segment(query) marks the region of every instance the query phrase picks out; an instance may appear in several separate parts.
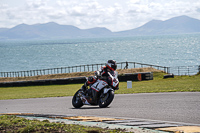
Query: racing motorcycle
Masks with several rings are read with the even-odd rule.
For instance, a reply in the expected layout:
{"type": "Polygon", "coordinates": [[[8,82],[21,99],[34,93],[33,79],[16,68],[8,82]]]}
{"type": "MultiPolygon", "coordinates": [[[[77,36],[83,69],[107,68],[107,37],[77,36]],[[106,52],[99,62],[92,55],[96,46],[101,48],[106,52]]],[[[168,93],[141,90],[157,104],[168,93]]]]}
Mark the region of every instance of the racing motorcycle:
{"type": "Polygon", "coordinates": [[[109,76],[106,78],[108,79],[106,83],[106,80],[101,78],[97,78],[96,82],[90,85],[90,89],[86,89],[87,91],[80,89],[75,93],[72,99],[72,105],[76,108],[80,108],[84,105],[99,105],[100,108],[104,108],[106,107],[113,101],[114,97],[114,91],[120,89],[118,88],[119,84],[118,75],[116,71],[111,71],[113,72],[108,72],[109,76]]]}

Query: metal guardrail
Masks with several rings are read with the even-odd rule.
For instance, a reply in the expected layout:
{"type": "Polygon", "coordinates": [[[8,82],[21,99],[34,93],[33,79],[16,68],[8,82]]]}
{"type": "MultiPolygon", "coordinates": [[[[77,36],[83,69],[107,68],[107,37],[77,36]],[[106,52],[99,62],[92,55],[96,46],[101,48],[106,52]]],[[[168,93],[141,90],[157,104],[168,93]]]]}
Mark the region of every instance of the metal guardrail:
{"type": "Polygon", "coordinates": [[[193,66],[184,66],[170,67],[170,73],[173,73],[175,75],[194,75],[198,73],[200,73],[200,65],[197,65],[193,66]]]}
{"type": "MultiPolygon", "coordinates": [[[[83,65],[67,67],[55,68],[46,69],[34,70],[24,71],[6,72],[0,72],[0,77],[24,77],[37,76],[41,75],[58,74],[68,73],[79,72],[86,72],[95,71],[99,69],[106,64],[104,63],[100,63],[102,64],[97,64],[83,65]]],[[[169,73],[170,68],[168,67],[147,64],[134,62],[119,62],[118,64],[117,62],[118,68],[119,69],[137,68],[150,67],[155,68],[159,70],[161,70],[167,73],[169,73]]]]}
{"type": "MultiPolygon", "coordinates": [[[[104,63],[100,63],[102,64],[97,64],[83,65],[67,67],[55,68],[44,69],[36,70],[23,71],[7,72],[0,72],[0,77],[26,77],[43,75],[56,74],[70,73],[77,72],[86,72],[95,71],[99,69],[106,64],[104,63]]],[[[167,73],[171,73],[175,75],[194,75],[200,72],[200,65],[192,66],[183,66],[171,67],[167,67],[155,65],[146,64],[142,63],[134,62],[119,62],[118,64],[117,62],[118,68],[119,69],[138,68],[150,67],[153,68],[163,71],[167,73]]]]}

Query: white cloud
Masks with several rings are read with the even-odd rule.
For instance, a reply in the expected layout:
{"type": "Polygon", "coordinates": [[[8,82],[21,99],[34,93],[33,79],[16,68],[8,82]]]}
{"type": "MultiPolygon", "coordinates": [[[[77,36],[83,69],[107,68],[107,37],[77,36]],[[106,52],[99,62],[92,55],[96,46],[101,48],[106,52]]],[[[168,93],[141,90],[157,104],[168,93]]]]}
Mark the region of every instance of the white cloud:
{"type": "Polygon", "coordinates": [[[38,9],[47,5],[47,0],[28,0],[26,4],[27,4],[27,6],[31,9],[38,9]]]}
{"type": "MultiPolygon", "coordinates": [[[[130,18],[128,19],[131,21],[139,21],[134,23],[136,24],[134,25],[140,25],[145,23],[153,19],[165,20],[173,17],[183,15],[187,15],[196,18],[200,19],[200,14],[197,16],[193,14],[197,14],[197,11],[194,11],[200,7],[200,1],[192,0],[189,1],[185,0],[171,0],[167,1],[163,0],[150,0],[146,1],[134,0],[130,0],[128,4],[128,14],[130,18]]],[[[133,27],[135,26],[133,25],[132,25],[133,27]]]]}
{"type": "Polygon", "coordinates": [[[48,0],[19,0],[19,3],[14,4],[11,0],[0,0],[0,27],[12,27],[18,24],[24,23],[29,24],[44,23],[53,21],[59,23],[59,24],[72,25],[82,28],[105,27],[113,31],[117,31],[131,29],[135,28],[153,19],[165,20],[176,16],[185,15],[200,19],[200,0],[168,0],[170,1],[162,0],[123,0],[125,1],[117,0],[79,0],[54,0],[56,1],[48,0]]]}

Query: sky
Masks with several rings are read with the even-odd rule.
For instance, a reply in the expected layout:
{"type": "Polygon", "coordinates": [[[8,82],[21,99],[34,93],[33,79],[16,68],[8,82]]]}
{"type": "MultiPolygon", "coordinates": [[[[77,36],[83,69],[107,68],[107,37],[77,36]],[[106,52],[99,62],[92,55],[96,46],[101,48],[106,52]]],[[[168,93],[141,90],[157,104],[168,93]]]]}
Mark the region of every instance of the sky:
{"type": "Polygon", "coordinates": [[[114,32],[119,31],[127,30],[136,28],[154,19],[159,20],[166,20],[177,16],[186,15],[190,17],[195,18],[200,20],[200,0],[0,0],[0,28],[11,28],[17,25],[22,23],[31,25],[34,24],[38,24],[50,22],[55,22],[59,24],[66,25],[72,25],[77,27],[81,29],[87,29],[97,27],[104,27],[114,32]]]}

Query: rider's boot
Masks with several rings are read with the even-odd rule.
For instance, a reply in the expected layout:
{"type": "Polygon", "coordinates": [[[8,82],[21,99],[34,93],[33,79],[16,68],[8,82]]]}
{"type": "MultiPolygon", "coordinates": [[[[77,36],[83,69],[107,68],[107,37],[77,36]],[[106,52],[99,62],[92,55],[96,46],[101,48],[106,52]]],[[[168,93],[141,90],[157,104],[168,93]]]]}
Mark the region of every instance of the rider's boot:
{"type": "Polygon", "coordinates": [[[85,83],[81,88],[81,89],[85,94],[87,91],[87,83],[85,83]]]}

